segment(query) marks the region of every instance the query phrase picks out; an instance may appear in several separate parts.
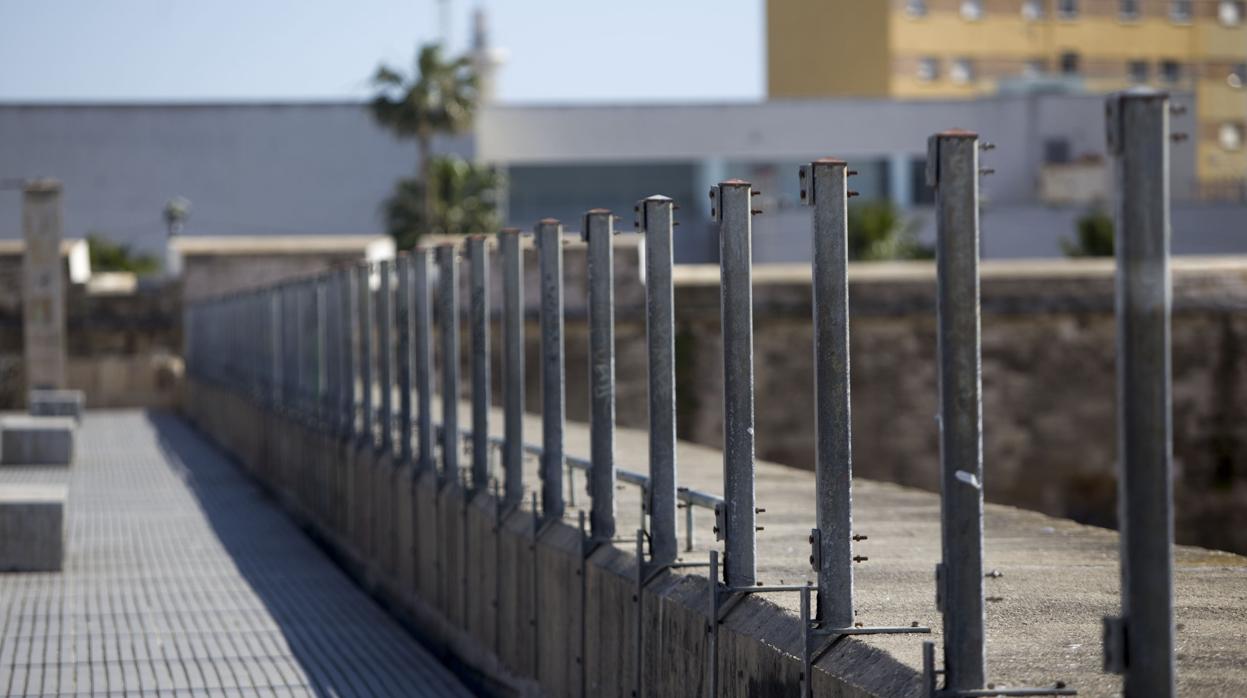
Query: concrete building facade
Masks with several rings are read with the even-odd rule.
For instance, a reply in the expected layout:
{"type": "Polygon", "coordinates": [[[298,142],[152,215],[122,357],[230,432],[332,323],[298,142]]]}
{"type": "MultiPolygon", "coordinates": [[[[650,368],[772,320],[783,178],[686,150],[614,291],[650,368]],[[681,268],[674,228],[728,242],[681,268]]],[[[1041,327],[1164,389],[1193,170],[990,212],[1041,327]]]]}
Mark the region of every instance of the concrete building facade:
{"type": "MultiPolygon", "coordinates": [[[[849,0],[767,0],[767,86],[771,99],[853,97],[912,99],[976,98],[1004,92],[1047,91],[1105,93],[1140,84],[1193,93],[1196,118],[1190,133],[1196,144],[1196,194],[1204,200],[1247,200],[1247,4],[1242,0],[880,0],[872,3],[849,0]]],[[[1054,147],[1047,157],[1059,161],[1070,158],[1071,152],[1054,147]]]]}

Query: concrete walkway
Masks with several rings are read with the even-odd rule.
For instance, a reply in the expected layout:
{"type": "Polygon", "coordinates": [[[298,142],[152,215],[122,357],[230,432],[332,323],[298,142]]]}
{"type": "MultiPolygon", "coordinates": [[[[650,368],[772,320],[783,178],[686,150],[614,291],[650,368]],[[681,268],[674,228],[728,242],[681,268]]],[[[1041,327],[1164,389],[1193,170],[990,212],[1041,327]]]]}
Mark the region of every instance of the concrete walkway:
{"type": "Polygon", "coordinates": [[[136,411],[89,412],[80,429],[78,462],[71,468],[0,468],[0,482],[69,482],[66,567],[62,574],[0,574],[0,695],[79,695],[466,696],[470,693],[314,546],[232,463],[174,416],[136,411]]]}

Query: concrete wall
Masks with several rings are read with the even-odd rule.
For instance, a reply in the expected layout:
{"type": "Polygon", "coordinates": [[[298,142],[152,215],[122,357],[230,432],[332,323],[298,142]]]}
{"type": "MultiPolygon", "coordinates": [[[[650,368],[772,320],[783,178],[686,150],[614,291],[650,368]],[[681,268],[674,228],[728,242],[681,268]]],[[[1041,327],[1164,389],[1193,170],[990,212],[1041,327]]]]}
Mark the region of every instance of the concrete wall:
{"type": "MultiPolygon", "coordinates": [[[[984,262],[982,279],[986,494],[988,500],[1107,527],[1116,526],[1114,285],[1111,259],[1038,263],[984,262]]],[[[1173,378],[1177,514],[1176,533],[1178,542],[1240,552],[1247,551],[1247,423],[1240,418],[1247,406],[1247,258],[1179,258],[1174,261],[1173,378]]],[[[930,263],[853,264],[850,274],[855,472],[862,477],[937,490],[934,270],[930,263]]],[[[762,459],[812,470],[814,459],[813,363],[809,270],[804,264],[755,267],[754,287],[757,454],[762,459]]],[[[717,448],[722,445],[718,267],[677,267],[677,396],[679,438],[717,448]]],[[[623,236],[616,252],[617,421],[622,426],[646,428],[644,289],[638,277],[637,237],[623,236]]],[[[576,242],[565,247],[567,323],[567,413],[570,420],[588,421],[588,336],[585,324],[584,246],[576,242]]],[[[535,257],[526,261],[528,411],[540,411],[535,257]]],[[[494,342],[495,366],[501,366],[500,343],[494,342]]],[[[495,402],[502,370],[495,369],[495,402]]]]}
{"type": "MultiPolygon", "coordinates": [[[[88,407],[171,407],[179,403],[183,368],[181,349],[182,300],[180,287],[177,283],[141,286],[133,293],[93,293],[85,285],[66,283],[67,343],[67,387],[86,391],[88,407]]],[[[22,353],[23,323],[19,295],[0,295],[0,409],[15,409],[25,406],[25,377],[22,353]]],[[[0,267],[0,279],[8,277],[0,267]]]]}
{"type": "MultiPolygon", "coordinates": [[[[373,592],[447,660],[475,679],[478,689],[517,695],[632,697],[639,670],[647,682],[646,696],[704,695],[707,670],[705,577],[664,573],[643,592],[645,650],[638,656],[636,638],[635,558],[614,546],[602,546],[585,558],[579,531],[560,521],[537,530],[532,512],[522,507],[500,517],[492,494],[465,495],[454,481],[439,486],[429,473],[414,479],[373,450],[337,440],[316,429],[271,412],[239,395],[192,378],[187,383],[186,415],[261,482],[373,592]]],[[[721,625],[718,663],[722,696],[792,696],[798,692],[800,664],[795,653],[798,618],[758,599],[749,599],[721,625]]],[[[816,673],[815,696],[882,695],[873,680],[843,681],[820,667],[816,673]]],[[[875,673],[908,686],[901,694],[917,689],[917,675],[888,665],[875,673]]]]}

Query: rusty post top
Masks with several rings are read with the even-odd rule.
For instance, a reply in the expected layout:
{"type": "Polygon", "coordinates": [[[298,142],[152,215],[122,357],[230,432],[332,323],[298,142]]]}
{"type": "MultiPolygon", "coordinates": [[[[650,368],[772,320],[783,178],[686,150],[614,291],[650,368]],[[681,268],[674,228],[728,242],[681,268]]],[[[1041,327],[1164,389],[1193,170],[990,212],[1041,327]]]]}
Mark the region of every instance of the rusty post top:
{"type": "Polygon", "coordinates": [[[847,166],[847,161],[836,158],[830,157],[825,157],[814,160],[811,164],[815,166],[847,166]]]}
{"type": "Polygon", "coordinates": [[[506,235],[521,235],[522,231],[518,228],[514,227],[505,227],[500,230],[498,234],[499,236],[506,235]]]}
{"type": "Polygon", "coordinates": [[[586,211],[586,215],[590,216],[595,215],[611,215],[611,210],[604,208],[593,208],[586,211]]]}
{"type": "Polygon", "coordinates": [[[651,202],[658,203],[671,202],[674,200],[672,198],[664,195],[658,194],[653,195],[641,199],[641,202],[651,202]]]}
{"type": "Polygon", "coordinates": [[[946,138],[954,138],[971,139],[978,138],[979,134],[976,132],[958,128],[954,128],[944,130],[936,134],[937,137],[946,138]]]}
{"type": "Polygon", "coordinates": [[[1119,99],[1144,100],[1162,100],[1167,99],[1171,96],[1168,91],[1158,89],[1147,86],[1140,85],[1123,90],[1116,93],[1112,96],[1119,99]]]}
{"type": "Polygon", "coordinates": [[[538,221],[537,226],[555,226],[562,225],[558,219],[548,217],[542,219],[538,221]]]}
{"type": "Polygon", "coordinates": [[[747,187],[751,186],[751,183],[737,178],[733,178],[719,183],[719,186],[724,187],[747,187]]]}
{"type": "Polygon", "coordinates": [[[478,241],[485,241],[488,239],[488,235],[483,233],[475,233],[467,236],[467,240],[475,242],[478,241]]]}
{"type": "Polygon", "coordinates": [[[23,191],[26,193],[54,193],[59,192],[62,188],[62,182],[56,178],[48,177],[27,180],[23,182],[23,191]]]}

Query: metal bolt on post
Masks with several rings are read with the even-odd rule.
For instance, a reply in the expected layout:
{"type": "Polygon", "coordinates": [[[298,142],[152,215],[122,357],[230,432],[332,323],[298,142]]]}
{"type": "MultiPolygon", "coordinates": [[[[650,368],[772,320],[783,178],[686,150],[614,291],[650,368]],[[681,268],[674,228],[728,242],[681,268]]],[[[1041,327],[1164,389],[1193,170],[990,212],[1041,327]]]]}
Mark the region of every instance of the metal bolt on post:
{"type": "Polygon", "coordinates": [[[725,581],[729,587],[747,587],[756,584],[756,533],[754,401],[751,248],[751,184],[740,180],[728,180],[713,189],[715,217],[719,223],[721,282],[721,315],[724,379],[724,488],[726,504],[721,534],[725,542],[723,565],[725,581]]]}
{"type": "Polygon", "coordinates": [[[503,350],[504,428],[503,460],[504,478],[504,502],[507,507],[518,506],[522,500],[524,380],[524,309],[522,257],[520,230],[506,228],[497,235],[501,254],[503,306],[503,350]]]}
{"type": "Polygon", "coordinates": [[[645,235],[646,322],[648,357],[649,458],[650,462],[649,500],[651,566],[670,565],[678,556],[677,505],[676,421],[673,259],[674,201],[666,196],[650,196],[639,203],[639,227],[645,235]]]}
{"type": "Polygon", "coordinates": [[[469,259],[470,284],[471,340],[472,440],[471,487],[473,492],[483,492],[488,485],[489,473],[489,435],[488,416],[491,405],[490,380],[488,252],[485,235],[473,235],[468,238],[467,251],[469,259]]]}
{"type": "Polygon", "coordinates": [[[564,347],[562,226],[556,219],[544,219],[536,225],[535,230],[540,272],[541,306],[540,318],[541,330],[542,439],[543,448],[540,469],[542,480],[542,514],[546,521],[561,520],[564,511],[563,482],[565,412],[565,378],[564,347]]]}
{"type": "Polygon", "coordinates": [[[614,331],[613,216],[607,209],[592,209],[584,217],[583,236],[588,245],[588,301],[590,354],[589,369],[590,400],[591,464],[588,489],[591,500],[590,522],[592,539],[598,542],[609,542],[615,536],[615,381],[614,331]]]}
{"type": "Polygon", "coordinates": [[[1124,695],[1165,697],[1176,695],[1173,599],[1173,552],[1171,346],[1171,282],[1168,259],[1170,242],[1169,111],[1167,93],[1140,90],[1114,95],[1107,102],[1108,146],[1116,161],[1116,227],[1117,400],[1121,567],[1121,617],[1105,619],[1105,669],[1124,675],[1124,695]]]}
{"type": "Polygon", "coordinates": [[[457,482],[459,475],[459,436],[458,413],[459,385],[458,251],[453,243],[445,243],[437,247],[439,270],[439,314],[442,350],[441,360],[442,378],[442,468],[440,472],[440,480],[443,485],[457,482]]]}
{"type": "Polygon", "coordinates": [[[380,393],[380,406],[379,417],[381,429],[380,449],[385,454],[392,455],[394,447],[393,372],[394,359],[393,336],[394,315],[393,310],[393,263],[389,260],[383,260],[376,265],[379,277],[377,310],[378,340],[377,353],[380,393]]]}
{"type": "Polygon", "coordinates": [[[416,468],[419,473],[434,469],[434,444],[432,386],[433,337],[432,328],[431,260],[428,249],[418,248],[412,252],[413,290],[413,321],[414,366],[416,389],[417,450],[416,468]]]}

